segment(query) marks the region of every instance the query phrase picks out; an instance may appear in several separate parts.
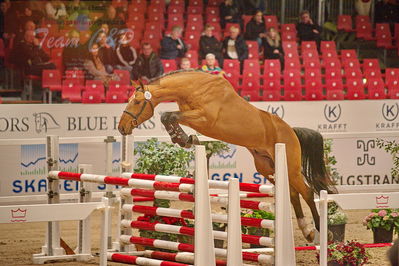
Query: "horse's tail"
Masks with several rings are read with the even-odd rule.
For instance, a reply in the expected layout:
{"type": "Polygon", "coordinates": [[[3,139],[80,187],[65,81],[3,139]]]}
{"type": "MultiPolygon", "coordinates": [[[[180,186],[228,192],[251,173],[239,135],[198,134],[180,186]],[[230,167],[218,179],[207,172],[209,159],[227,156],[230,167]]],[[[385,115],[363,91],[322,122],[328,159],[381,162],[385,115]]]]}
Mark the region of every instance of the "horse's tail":
{"type": "Polygon", "coordinates": [[[336,190],[328,172],[327,171],[325,166],[324,155],[324,150],[323,139],[322,135],[318,132],[314,130],[306,128],[293,128],[299,140],[301,146],[302,164],[302,171],[304,175],[309,186],[318,194],[322,190],[326,190],[330,193],[336,193],[336,190]]]}

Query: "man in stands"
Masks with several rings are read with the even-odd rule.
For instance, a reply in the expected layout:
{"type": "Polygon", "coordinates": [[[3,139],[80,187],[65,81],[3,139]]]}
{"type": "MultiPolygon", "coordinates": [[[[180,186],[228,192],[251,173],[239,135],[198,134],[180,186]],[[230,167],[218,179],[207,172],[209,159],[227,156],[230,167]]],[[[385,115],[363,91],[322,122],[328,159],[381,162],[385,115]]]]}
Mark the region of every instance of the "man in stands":
{"type": "Polygon", "coordinates": [[[105,32],[101,32],[98,36],[97,42],[99,46],[99,56],[104,65],[107,72],[111,74],[113,71],[115,64],[116,60],[115,55],[115,50],[108,44],[107,40],[108,38],[105,32]]]}
{"type": "Polygon", "coordinates": [[[238,27],[232,26],[230,29],[230,36],[226,37],[223,42],[223,48],[224,58],[227,59],[238,59],[241,63],[242,66],[243,61],[248,58],[248,48],[244,39],[240,34],[240,30],[238,27]]]}
{"type": "Polygon", "coordinates": [[[179,26],[175,26],[172,28],[172,32],[170,36],[166,36],[162,39],[161,43],[161,47],[160,58],[163,59],[173,59],[185,57],[184,56],[187,50],[187,47],[183,40],[181,39],[182,35],[182,28],[179,26]]]}
{"type": "Polygon", "coordinates": [[[217,40],[213,34],[213,29],[214,29],[212,25],[207,25],[206,24],[204,33],[200,38],[200,48],[199,52],[200,56],[200,60],[205,59],[205,56],[210,53],[214,54],[220,65],[224,64],[223,63],[222,48],[221,43],[217,40]]]}
{"type": "Polygon", "coordinates": [[[134,66],[133,70],[135,79],[141,79],[147,82],[151,79],[159,76],[163,74],[163,66],[161,60],[153,50],[150,43],[143,43],[141,49],[141,53],[138,57],[134,66]]]}
{"type": "Polygon", "coordinates": [[[102,26],[100,25],[107,24],[110,28],[110,30],[114,29],[114,28],[118,30],[121,29],[126,28],[126,26],[125,22],[121,19],[117,15],[116,9],[111,5],[106,9],[106,13],[100,18],[95,21],[91,28],[92,32],[94,33],[102,26]]]}
{"type": "Polygon", "coordinates": [[[321,37],[321,27],[313,22],[313,20],[311,19],[309,11],[305,10],[300,13],[300,21],[297,25],[297,30],[300,41],[316,41],[318,47],[320,47],[321,37]]]}
{"type": "Polygon", "coordinates": [[[87,49],[82,43],[81,45],[80,39],[80,35],[79,31],[75,30],[73,30],[69,32],[69,37],[70,43],[64,47],[62,56],[63,64],[65,69],[83,69],[84,65],[84,55],[87,49]]]}

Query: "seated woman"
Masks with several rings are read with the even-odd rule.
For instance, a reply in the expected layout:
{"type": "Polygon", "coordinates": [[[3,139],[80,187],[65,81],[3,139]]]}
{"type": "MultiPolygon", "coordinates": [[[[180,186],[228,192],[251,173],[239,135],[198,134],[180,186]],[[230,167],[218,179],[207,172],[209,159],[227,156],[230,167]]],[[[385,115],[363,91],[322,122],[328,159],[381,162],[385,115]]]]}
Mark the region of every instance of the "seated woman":
{"type": "Polygon", "coordinates": [[[87,56],[87,58],[84,63],[85,68],[87,72],[90,76],[89,79],[100,80],[104,83],[105,86],[108,86],[109,81],[113,80],[117,80],[119,79],[117,75],[107,73],[104,64],[101,60],[99,54],[99,45],[95,43],[90,47],[88,58],[87,56]]]}
{"type": "Polygon", "coordinates": [[[131,74],[132,80],[133,78],[133,67],[135,63],[137,58],[137,54],[135,49],[130,45],[130,42],[132,38],[129,34],[125,32],[124,34],[120,35],[119,42],[119,43],[116,49],[116,54],[118,63],[117,63],[116,67],[117,69],[128,70],[131,74]]]}
{"type": "Polygon", "coordinates": [[[264,51],[264,55],[265,59],[279,59],[280,61],[281,66],[283,69],[284,63],[284,56],[281,42],[279,33],[273,28],[269,28],[266,34],[266,36],[263,40],[264,51]]]}
{"type": "Polygon", "coordinates": [[[205,60],[206,60],[206,64],[201,67],[201,70],[205,72],[207,72],[213,74],[219,74],[223,72],[221,68],[220,67],[216,65],[216,58],[214,54],[210,53],[208,55],[207,53],[205,60]]]}

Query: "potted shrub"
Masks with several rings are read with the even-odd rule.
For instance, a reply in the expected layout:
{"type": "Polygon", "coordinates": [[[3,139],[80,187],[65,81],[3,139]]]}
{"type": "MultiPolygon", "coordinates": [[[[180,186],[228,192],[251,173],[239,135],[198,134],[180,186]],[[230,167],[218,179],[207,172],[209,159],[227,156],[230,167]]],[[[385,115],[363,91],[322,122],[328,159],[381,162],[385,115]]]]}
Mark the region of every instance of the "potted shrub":
{"type": "Polygon", "coordinates": [[[335,202],[329,202],[328,205],[328,227],[330,232],[331,230],[332,234],[332,241],[343,242],[345,238],[345,226],[347,222],[347,216],[335,202]]]}
{"type": "MultiPolygon", "coordinates": [[[[241,217],[246,217],[262,219],[275,220],[275,217],[274,213],[269,212],[262,210],[247,210],[241,212],[241,217]]],[[[272,230],[271,230],[267,228],[261,228],[249,226],[242,226],[242,233],[244,234],[260,236],[270,236],[272,230]]],[[[254,244],[250,244],[251,249],[252,248],[263,248],[264,246],[254,244]]]]}
{"type": "MultiPolygon", "coordinates": [[[[348,241],[344,242],[333,242],[328,245],[327,256],[328,261],[327,265],[331,266],[348,265],[353,265],[357,266],[366,264],[368,261],[368,255],[363,245],[358,242],[354,241],[348,241]]],[[[317,256],[318,260],[320,255],[318,252],[317,256]]]]}
{"type": "Polygon", "coordinates": [[[373,209],[371,213],[364,218],[363,223],[367,228],[373,230],[374,243],[391,243],[393,238],[393,233],[394,231],[397,235],[399,231],[399,209],[373,209]]]}

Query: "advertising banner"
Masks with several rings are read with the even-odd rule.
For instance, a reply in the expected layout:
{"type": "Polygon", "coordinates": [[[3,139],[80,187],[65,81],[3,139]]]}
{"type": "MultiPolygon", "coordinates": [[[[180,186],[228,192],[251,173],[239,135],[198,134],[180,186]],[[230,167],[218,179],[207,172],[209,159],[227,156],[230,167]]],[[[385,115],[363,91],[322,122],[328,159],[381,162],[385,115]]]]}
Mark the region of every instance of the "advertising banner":
{"type": "MultiPolygon", "coordinates": [[[[292,126],[306,127],[317,130],[332,141],[332,154],[338,162],[333,167],[337,174],[337,185],[366,185],[399,183],[391,177],[392,156],[376,146],[376,138],[399,141],[399,102],[394,100],[383,100],[381,101],[335,101],[307,102],[258,102],[253,104],[259,108],[279,116],[292,126]]],[[[0,166],[0,196],[32,194],[44,194],[46,190],[46,164],[45,139],[46,135],[54,135],[77,138],[99,136],[116,136],[120,135],[117,129],[119,118],[126,104],[95,104],[91,105],[77,104],[53,104],[51,105],[0,105],[0,149],[1,153],[0,166]]],[[[252,157],[245,148],[230,144],[230,151],[214,155],[210,161],[210,178],[217,180],[226,180],[237,177],[242,182],[262,184],[267,180],[255,170],[252,157]]],[[[98,143],[79,141],[60,144],[59,162],[61,170],[76,171],[79,163],[93,164],[94,174],[105,174],[105,143],[100,139],[98,143]]],[[[160,121],[161,113],[169,111],[177,111],[176,103],[166,103],[158,106],[153,117],[134,131],[134,135],[141,140],[145,137],[169,138],[160,121]]],[[[120,159],[120,143],[116,141],[113,145],[113,173],[118,174],[120,159]]],[[[76,182],[66,181],[61,183],[61,192],[78,191],[76,182]]],[[[193,130],[185,127],[186,132],[193,135],[193,130]]],[[[243,124],[242,130],[256,130],[247,127],[243,124]]],[[[105,186],[98,186],[97,190],[102,190],[105,186]]]]}

